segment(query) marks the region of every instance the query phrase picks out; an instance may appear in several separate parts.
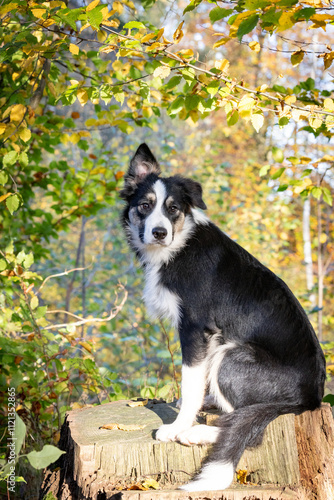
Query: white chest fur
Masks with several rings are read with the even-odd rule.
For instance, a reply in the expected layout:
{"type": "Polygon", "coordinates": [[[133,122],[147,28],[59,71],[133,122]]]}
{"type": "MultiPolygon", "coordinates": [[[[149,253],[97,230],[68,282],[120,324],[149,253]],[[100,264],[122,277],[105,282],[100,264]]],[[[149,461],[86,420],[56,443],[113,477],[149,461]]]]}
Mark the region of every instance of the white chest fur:
{"type": "Polygon", "coordinates": [[[143,297],[149,315],[154,318],[164,318],[169,319],[174,327],[177,327],[180,317],[180,305],[181,301],[179,297],[161,284],[160,277],[160,265],[148,265],[145,269],[145,276],[146,280],[143,297]]]}

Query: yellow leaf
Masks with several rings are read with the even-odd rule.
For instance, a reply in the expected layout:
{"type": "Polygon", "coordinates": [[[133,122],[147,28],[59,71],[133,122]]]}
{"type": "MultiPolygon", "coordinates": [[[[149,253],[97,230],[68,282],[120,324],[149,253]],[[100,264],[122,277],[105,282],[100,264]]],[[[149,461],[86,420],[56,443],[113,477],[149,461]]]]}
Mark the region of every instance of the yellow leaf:
{"type": "Polygon", "coordinates": [[[301,63],[303,59],[305,54],[303,50],[299,50],[295,52],[291,55],[291,62],[294,67],[301,63]]]}
{"type": "Polygon", "coordinates": [[[260,52],[261,48],[260,44],[258,44],[260,43],[256,41],[252,41],[249,43],[249,47],[252,48],[250,49],[257,53],[260,52]]]}
{"type": "Polygon", "coordinates": [[[31,133],[30,129],[26,128],[21,128],[19,132],[19,137],[25,142],[29,141],[31,137],[31,133]]]}
{"type": "Polygon", "coordinates": [[[156,34],[154,33],[149,33],[145,35],[140,39],[141,43],[144,43],[150,40],[156,36],[156,34]]]}
{"type": "Polygon", "coordinates": [[[114,27],[118,27],[120,23],[120,21],[116,19],[115,20],[105,21],[103,21],[103,24],[106,26],[114,27]]]}
{"type": "Polygon", "coordinates": [[[39,19],[43,19],[43,15],[47,12],[46,11],[45,9],[35,8],[37,9],[32,9],[31,11],[34,16],[35,17],[39,19]]]}
{"type": "Polygon", "coordinates": [[[333,99],[329,98],[326,98],[324,101],[324,108],[329,111],[334,111],[334,103],[333,99]]]}
{"type": "Polygon", "coordinates": [[[279,19],[279,24],[277,28],[276,32],[284,31],[294,26],[295,22],[293,16],[296,12],[293,10],[286,10],[288,11],[283,11],[279,19]]]}
{"type": "Polygon", "coordinates": [[[6,125],[2,123],[0,123],[0,135],[1,135],[5,132],[6,128],[6,125]]]}
{"type": "MultiPolygon", "coordinates": [[[[85,24],[81,27],[81,28],[79,32],[80,33],[87,28],[91,26],[89,25],[91,24],[87,23],[85,24]]],[[[103,23],[106,24],[106,22],[103,23]]]]}
{"type": "Polygon", "coordinates": [[[292,104],[296,102],[296,96],[294,95],[290,95],[288,96],[284,99],[284,100],[287,105],[288,105],[292,104]]]}
{"type": "Polygon", "coordinates": [[[116,11],[118,14],[122,14],[123,10],[123,6],[121,2],[119,1],[114,1],[112,7],[112,9],[116,11]]]}
{"type": "Polygon", "coordinates": [[[216,60],[215,63],[215,68],[221,71],[222,72],[227,72],[230,64],[228,60],[226,59],[222,59],[224,60],[216,60]]]}
{"type": "Polygon", "coordinates": [[[83,106],[87,103],[88,99],[88,95],[85,89],[79,89],[77,93],[77,97],[80,104],[83,106]]]}
{"type": "Polygon", "coordinates": [[[160,486],[158,482],[155,480],[151,478],[147,478],[142,484],[142,485],[144,488],[148,488],[159,489],[160,486]]]}
{"type": "Polygon", "coordinates": [[[19,122],[21,122],[22,121],[25,114],[26,108],[25,106],[21,104],[18,104],[13,106],[10,112],[10,121],[19,122]]]}
{"type": "Polygon", "coordinates": [[[226,37],[222,38],[213,44],[213,48],[216,48],[221,46],[222,45],[226,44],[230,39],[230,37],[226,37]]]}
{"type": "Polygon", "coordinates": [[[329,115],[327,116],[326,117],[326,122],[325,120],[327,130],[329,130],[334,127],[334,116],[329,115]]]}
{"type": "MultiPolygon", "coordinates": [[[[164,32],[164,28],[162,28],[158,31],[156,40],[158,40],[163,36],[164,32]]],[[[171,43],[172,42],[168,42],[167,40],[167,43],[171,43]]],[[[164,44],[165,42],[166,44],[165,40],[164,39],[164,44]]]]}
{"type": "Polygon", "coordinates": [[[92,10],[99,4],[100,0],[93,0],[86,8],[86,12],[88,12],[92,10]]]}
{"type": "Polygon", "coordinates": [[[130,431],[134,431],[143,429],[147,425],[128,424],[129,425],[116,423],[112,423],[110,424],[105,424],[98,428],[102,429],[115,430],[130,431]]]}
{"type": "MultiPolygon", "coordinates": [[[[148,399],[144,399],[146,400],[138,401],[132,401],[128,403],[128,406],[131,407],[146,406],[148,402],[148,399]]],[[[123,174],[122,176],[123,178],[124,174],[125,173],[121,172],[123,174]]],[[[116,177],[119,172],[114,176],[116,177]]]]}
{"type": "Polygon", "coordinates": [[[309,117],[309,123],[312,128],[317,129],[322,126],[322,120],[320,118],[316,117],[309,117]]]}
{"type": "Polygon", "coordinates": [[[159,77],[163,79],[169,76],[171,69],[169,66],[159,66],[154,70],[153,75],[155,77],[159,77]]]}
{"type": "Polygon", "coordinates": [[[258,113],[251,115],[251,122],[257,133],[259,131],[262,126],[264,122],[264,117],[262,114],[258,113]]]}
{"type": "Polygon", "coordinates": [[[79,53],[79,47],[77,45],[70,43],[69,48],[70,52],[75,55],[78,55],[79,53]]]}
{"type": "Polygon", "coordinates": [[[89,352],[91,353],[92,351],[92,347],[89,343],[84,341],[80,341],[79,344],[80,345],[89,352]]]}
{"type": "Polygon", "coordinates": [[[333,61],[334,57],[334,51],[331,52],[327,53],[326,53],[324,57],[324,69],[328,69],[331,65],[333,61]]]}
{"type": "Polygon", "coordinates": [[[323,244],[327,241],[327,235],[324,233],[323,232],[320,236],[320,243],[323,244]]]}
{"type": "Polygon", "coordinates": [[[11,196],[13,193],[9,192],[1,196],[0,197],[0,202],[4,201],[7,197],[11,196]]]}
{"type": "Polygon", "coordinates": [[[184,22],[185,21],[182,21],[177,28],[173,35],[173,39],[175,44],[179,43],[183,37],[184,34],[183,33],[182,29],[184,22]]]}
{"type": "Polygon", "coordinates": [[[102,30],[99,30],[97,34],[97,38],[100,43],[102,43],[106,40],[108,35],[107,35],[106,31],[102,30]]]}
{"type": "Polygon", "coordinates": [[[251,109],[255,105],[256,101],[251,97],[247,95],[244,95],[240,101],[238,107],[239,110],[242,111],[247,111],[251,109]]]}

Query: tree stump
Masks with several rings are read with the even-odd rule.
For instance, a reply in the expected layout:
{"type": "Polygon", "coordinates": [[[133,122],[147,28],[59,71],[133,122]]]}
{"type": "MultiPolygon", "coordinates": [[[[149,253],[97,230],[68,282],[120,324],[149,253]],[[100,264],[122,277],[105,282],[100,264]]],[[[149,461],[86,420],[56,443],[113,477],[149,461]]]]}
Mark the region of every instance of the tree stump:
{"type": "MultiPolygon", "coordinates": [[[[324,405],[318,410],[297,416],[291,414],[279,417],[267,427],[262,445],[257,448],[244,452],[237,469],[243,471],[238,477],[247,477],[247,485],[237,484],[238,475],[232,487],[221,492],[204,492],[188,494],[175,489],[181,484],[187,482],[200,467],[209,450],[207,446],[186,447],[178,443],[162,443],[154,439],[154,432],[163,423],[173,423],[178,410],[174,404],[148,402],[147,406],[130,407],[127,401],[119,401],[95,407],[89,407],[68,412],[62,428],[60,446],[66,452],[53,467],[46,470],[40,496],[41,500],[50,492],[59,500],[105,500],[109,499],[140,500],[216,499],[225,500],[287,500],[292,499],[315,500],[334,500],[334,424],[330,405],[324,405]],[[104,424],[144,425],[143,429],[132,431],[100,429],[104,424]],[[159,490],[129,490],[129,487],[141,488],[144,481],[151,478],[159,482],[159,490]]],[[[217,415],[201,412],[200,420],[212,425],[217,415]]]]}

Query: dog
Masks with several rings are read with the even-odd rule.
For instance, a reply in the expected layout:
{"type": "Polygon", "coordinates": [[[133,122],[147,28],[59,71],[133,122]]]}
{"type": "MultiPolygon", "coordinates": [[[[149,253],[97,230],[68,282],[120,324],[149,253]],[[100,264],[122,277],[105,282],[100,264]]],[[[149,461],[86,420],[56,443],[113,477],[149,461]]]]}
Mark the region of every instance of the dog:
{"type": "Polygon", "coordinates": [[[200,444],[213,444],[212,450],[201,469],[191,482],[180,488],[187,491],[222,490],[231,485],[236,467],[245,449],[260,444],[267,425],[278,416],[290,413],[299,414],[319,407],[323,398],[325,375],[325,359],[315,333],[302,307],[284,282],[212,223],[202,211],[206,209],[200,183],[182,176],[162,177],[159,164],[147,145],[141,144],[131,160],[120,195],[127,203],[122,215],[122,222],[130,245],[138,257],[145,273],[144,301],[150,316],[158,318],[166,318],[178,329],[182,354],[181,408],[173,424],[163,425],[157,430],[156,439],[163,441],[177,441],[185,445],[200,444]],[[217,426],[193,425],[207,392],[223,412],[217,426]]]}

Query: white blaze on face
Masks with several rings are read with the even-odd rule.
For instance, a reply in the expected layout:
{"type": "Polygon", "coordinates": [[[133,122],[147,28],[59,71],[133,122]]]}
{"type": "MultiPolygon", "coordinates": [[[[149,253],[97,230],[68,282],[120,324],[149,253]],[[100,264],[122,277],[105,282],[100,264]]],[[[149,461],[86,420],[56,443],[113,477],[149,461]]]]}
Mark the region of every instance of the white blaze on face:
{"type": "Polygon", "coordinates": [[[171,222],[165,214],[163,209],[164,203],[167,197],[167,192],[164,184],[161,180],[157,180],[153,186],[153,189],[156,195],[156,204],[151,214],[147,217],[145,221],[144,242],[147,245],[154,244],[158,243],[157,239],[153,236],[153,229],[158,228],[163,228],[168,232],[165,238],[159,242],[160,243],[166,246],[171,245],[173,238],[173,231],[171,222]]]}

